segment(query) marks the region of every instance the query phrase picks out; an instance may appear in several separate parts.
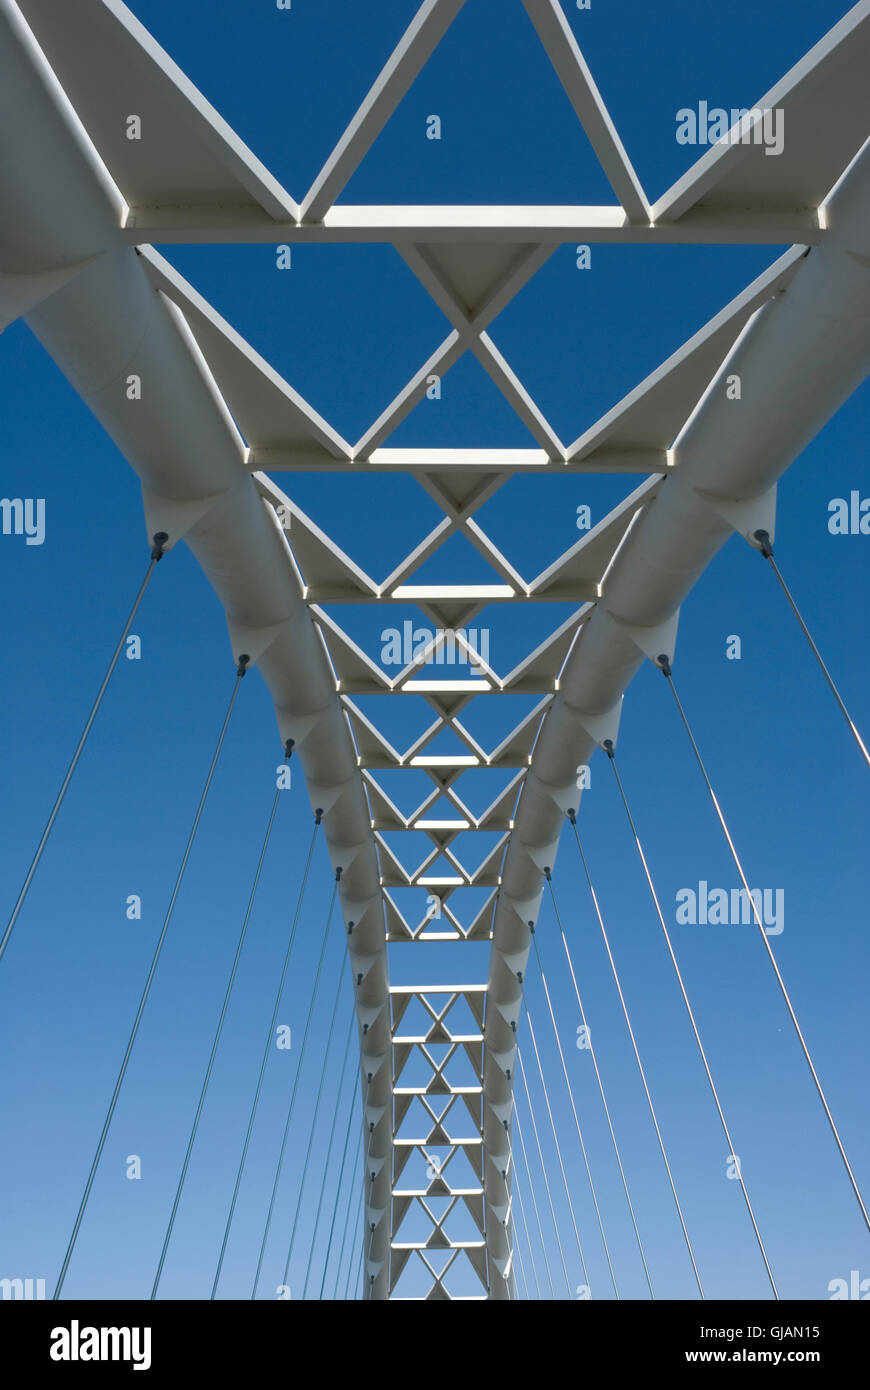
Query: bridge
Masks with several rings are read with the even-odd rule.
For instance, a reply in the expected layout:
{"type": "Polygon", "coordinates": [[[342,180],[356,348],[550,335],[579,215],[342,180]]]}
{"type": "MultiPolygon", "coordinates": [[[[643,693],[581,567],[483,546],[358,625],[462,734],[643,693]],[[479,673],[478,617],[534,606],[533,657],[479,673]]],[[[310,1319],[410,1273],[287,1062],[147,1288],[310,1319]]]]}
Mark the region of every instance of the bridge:
{"type": "MultiPolygon", "coordinates": [[[[588,1151],[569,1061],[585,1044],[603,1110],[605,1140],[647,1296],[665,1295],[647,1253],[628,1158],[633,1135],[608,1106],[608,1066],[594,1047],[573,925],[578,906],[559,887],[567,855],[592,892],[581,908],[605,952],[680,1257],[700,1298],[706,1281],[645,1041],[621,975],[620,933],[597,891],[606,869],[586,853],[592,779],[612,787],[624,834],[612,857],[643,877],[651,923],[662,942],[727,1155],[740,1151],[648,847],[630,763],[620,757],[623,699],[634,678],[651,665],[660,672],[669,742],[686,750],[733,875],[732,900],[765,963],[795,1050],[808,1069],[814,1125],[824,1127],[860,1231],[870,1223],[847,1137],[855,1122],[837,1114],[778,958],[774,908],[749,876],[764,848],[738,845],[691,702],[680,695],[679,611],[728,540],[743,547],[772,627],[793,623],[805,644],[806,680],[825,687],[842,756],[868,763],[867,749],[836,681],[838,635],[810,633],[776,544],[777,490],[789,467],[865,379],[870,368],[870,0],[862,0],[718,138],[655,203],[644,189],[582,51],[577,20],[556,0],[516,0],[613,192],[606,205],[355,205],[342,196],[385,126],[462,17],[464,0],[423,0],[306,194],[294,200],[121,0],[0,0],[0,189],[0,310],[3,328],[22,319],[141,480],[145,573],[0,943],[0,987],[9,988],[18,938],[28,932],[27,896],[130,632],[184,542],[224,606],[229,633],[227,710],[176,878],[59,1264],[54,1297],[64,1296],[98,1172],[237,696],[257,678],[266,683],[277,719],[275,796],[157,1264],[151,1296],[158,1295],[262,870],[284,785],[308,791],[311,843],[296,849],[283,968],[251,1104],[232,1139],[240,1159],[210,1297],[219,1296],[222,1269],[311,873],[327,850],[333,896],[322,944],[340,922],[345,939],[329,1040],[345,986],[353,993],[345,1060],[359,1080],[343,1137],[337,1095],[318,1093],[314,1119],[292,1125],[303,1062],[293,1085],[254,1278],[254,1295],[275,1285],[266,1253],[287,1147],[307,1145],[302,1187],[323,1161],[311,1148],[322,1099],[334,1111],[325,1166],[342,1159],[320,1297],[329,1296],[329,1252],[360,1252],[346,1296],[425,1299],[619,1296],[619,1272],[594,1181],[602,1150],[588,1151]],[[445,336],[354,443],[343,437],[175,267],[172,248],[257,244],[291,260],[308,248],[392,247],[446,323],[445,336]],[[648,247],[767,246],[772,260],[679,348],[572,441],[563,440],[496,343],[497,323],[563,247],[594,258],[610,244],[640,257],[648,247]],[[517,568],[480,518],[502,488],[520,478],[546,490],[556,477],[624,484],[620,498],[538,573],[517,568]],[[348,477],[415,480],[435,524],[406,517],[407,546],[388,572],[367,573],[300,504],[296,478],[311,475],[336,498],[348,477]],[[438,399],[457,363],[474,361],[525,429],[527,446],[404,446],[393,438],[419,405],[438,399]],[[504,663],[490,634],[535,612],[547,631],[517,662],[504,663]],[[607,1271],[589,1279],[575,1204],[588,1184],[607,1271]],[[500,712],[524,698],[521,720],[487,741],[469,710],[496,695],[500,712]],[[443,980],[442,949],[487,944],[488,968],[443,980]],[[350,608],[383,629],[378,652],[352,636],[335,610],[350,608]],[[392,981],[390,947],[413,945],[413,984],[392,981]],[[407,743],[403,711],[412,696],[426,701],[427,725],[407,743]],[[523,1000],[530,975],[543,984],[537,1028],[523,1000]],[[769,158],[772,112],[782,116],[783,148],[769,158]],[[492,774],[485,807],[464,788],[492,774]],[[546,918],[553,952],[545,957],[535,927],[546,918]],[[566,998],[574,1021],[566,1035],[556,1017],[566,998]],[[457,555],[476,554],[468,583],[457,555]]],[[[775,1260],[738,1159],[741,1231],[755,1248],[768,1293],[779,1298],[775,1260]]],[[[320,1013],[321,954],[301,1046],[320,1013]]]]}

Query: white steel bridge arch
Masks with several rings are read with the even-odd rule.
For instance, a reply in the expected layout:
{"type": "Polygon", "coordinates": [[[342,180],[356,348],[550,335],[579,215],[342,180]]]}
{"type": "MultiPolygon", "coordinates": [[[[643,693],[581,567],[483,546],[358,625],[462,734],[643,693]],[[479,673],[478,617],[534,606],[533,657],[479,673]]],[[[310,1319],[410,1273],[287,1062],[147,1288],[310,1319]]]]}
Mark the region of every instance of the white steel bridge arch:
{"type": "MultiPolygon", "coordinates": [[[[466,928],[449,914],[450,881],[432,884],[459,936],[493,939],[487,987],[458,985],[446,994],[466,999],[481,1031],[455,1039],[444,1012],[426,1035],[462,1046],[477,1071],[481,1087],[461,1096],[474,1131],[464,1144],[481,1184],[461,1194],[481,1233],[462,1245],[489,1299],[513,1294],[510,1140],[513,1065],[530,931],[567,811],[578,807],[573,769],[616,729],[620,699],[645,656],[673,655],[676,614],[695,581],[730,534],[773,528],[776,479],[870,370],[870,100],[865,77],[870,48],[870,4],[863,0],[757,105],[782,106],[795,136],[772,173],[758,146],[715,146],[653,207],[648,203],[556,0],[523,1],[615,190],[613,208],[353,208],[335,204],[351,173],[462,5],[462,0],[427,0],[301,205],[282,189],[117,0],[82,0],[79,42],[70,43],[64,7],[47,0],[0,0],[0,185],[11,213],[0,232],[0,306],[5,324],[22,315],[115,441],[142,480],[147,529],[187,541],[227,611],[233,655],[249,654],[273,694],[282,740],[293,739],[314,809],[319,807],[351,942],[366,1123],[367,1297],[387,1299],[412,1250],[395,1239],[415,1190],[398,1187],[405,1156],[395,1142],[407,1091],[397,1084],[402,1064],[419,1039],[402,1040],[400,1018],[414,991],[390,989],[386,942],[419,936],[383,889],[412,880],[378,836],[383,829],[425,827],[425,813],[406,821],[377,786],[378,767],[423,765],[456,806],[457,763],[432,762],[422,750],[398,754],[354,706],[353,693],[402,691],[423,678],[418,660],[391,683],[329,618],[321,603],[416,601],[436,627],[467,627],[486,602],[570,598],[580,604],[574,618],[508,676],[477,663],[490,688],[541,693],[539,708],[496,750],[480,750],[458,723],[468,683],[425,690],[439,727],[458,731],[478,764],[517,768],[512,785],[475,826],[502,831],[497,849],[473,875],[455,860],[458,880],[499,889],[484,912],[466,928]],[[150,241],[382,241],[394,244],[451,322],[451,333],[355,447],[343,440],[149,247],[150,241]],[[638,388],[569,447],[560,441],[486,332],[492,321],[560,243],[577,240],[762,242],[793,247],[638,388]],[[311,467],[411,471],[444,509],[444,521],[385,583],[377,585],[303,515],[267,472],[311,467]],[[473,519],[485,499],[516,470],[638,473],[646,480],[591,533],[533,582],[519,577],[473,519]],[[388,437],[422,395],[431,372],[442,374],[466,351],[472,351],[537,438],[537,451],[391,451],[388,437]],[[414,570],[457,530],[473,541],[502,582],[492,586],[414,587],[414,570]],[[135,170],[114,125],[107,70],[122,76],[160,137],[135,170]],[[754,386],[755,396],[735,416],[719,387],[733,371],[754,386]],[[132,372],[149,385],[133,413],[118,386],[132,372]],[[282,507],[292,516],[290,540],[277,515],[282,507]]],[[[448,852],[454,831],[428,826],[435,852],[448,852]]],[[[436,1074],[432,1094],[460,1095],[436,1074]]],[[[429,1297],[450,1297],[437,1275],[429,1297]]],[[[441,1177],[427,1190],[452,1192],[441,1177]]]]}

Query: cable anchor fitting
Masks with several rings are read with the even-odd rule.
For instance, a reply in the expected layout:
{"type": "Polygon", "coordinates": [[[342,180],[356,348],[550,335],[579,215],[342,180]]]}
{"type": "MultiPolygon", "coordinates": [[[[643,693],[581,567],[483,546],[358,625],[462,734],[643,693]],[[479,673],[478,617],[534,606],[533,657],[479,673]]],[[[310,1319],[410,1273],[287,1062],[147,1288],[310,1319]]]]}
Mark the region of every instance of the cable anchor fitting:
{"type": "Polygon", "coordinates": [[[763,557],[768,559],[772,559],[774,554],[769,532],[763,529],[758,529],[753,534],[754,539],[758,542],[758,547],[763,557]]]}

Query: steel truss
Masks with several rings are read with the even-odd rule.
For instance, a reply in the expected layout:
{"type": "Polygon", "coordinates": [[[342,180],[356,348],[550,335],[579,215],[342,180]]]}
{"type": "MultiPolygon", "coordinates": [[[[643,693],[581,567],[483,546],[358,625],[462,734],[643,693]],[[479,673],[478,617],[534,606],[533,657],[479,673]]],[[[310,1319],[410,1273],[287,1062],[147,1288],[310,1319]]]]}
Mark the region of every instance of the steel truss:
{"type": "Polygon", "coordinates": [[[355,984],[365,1116],[366,1297],[387,1299],[412,1258],[430,1269],[429,1299],[449,1298],[447,1272],[464,1256],[488,1299],[513,1296],[511,1178],[514,1063],[530,934],[567,811],[579,808],[574,769],[617,732],[622,693],[645,657],[673,656],[679,605],[728,536],[774,530],[776,480],[870,369],[870,150],[870,0],[862,0],[756,105],[785,110],[786,147],[774,162],[759,144],[719,142],[654,205],[647,199],[557,0],[522,0],[616,197],[609,207],[354,207],[337,203],[352,174],[459,12],[465,0],[426,0],[305,197],[297,203],[250,152],[119,0],[77,0],[75,18],[56,0],[0,0],[0,178],[9,215],[0,234],[0,311],[3,325],[23,316],[141,477],[147,528],[188,542],[226,608],[233,654],[248,653],[273,693],[282,740],[292,738],[336,868],[355,984]],[[354,445],[343,439],[148,244],[152,242],[384,242],[394,246],[449,321],[450,333],[354,445]],[[567,445],[558,436],[489,335],[496,318],[563,242],[792,244],[791,249],[589,430],[567,445]],[[306,516],[270,475],[297,470],[402,472],[413,476],[443,510],[443,519],[389,576],[371,578],[306,516]],[[506,480],[519,473],[635,473],[644,480],[617,508],[540,575],[521,576],[474,518],[506,480]],[[426,392],[467,351],[477,358],[537,443],[526,449],[391,449],[388,439],[426,392]],[[445,631],[460,643],[486,605],[568,601],[576,611],[513,671],[496,671],[474,651],[467,679],[443,679],[445,631]],[[436,630],[432,644],[390,679],[325,611],[335,603],[417,604],[436,630]],[[386,943],[492,940],[487,984],[390,988],[386,943]],[[462,711],[481,692],[538,694],[537,707],[495,748],[484,748],[462,724],[462,711]],[[358,696],[423,694],[434,719],[411,748],[396,750],[356,704],[358,696]],[[493,569],[493,584],[415,585],[418,569],[453,536],[465,536],[493,569]],[[466,768],[513,769],[512,780],[482,816],[474,817],[458,790],[466,768]],[[407,818],[378,783],[381,770],[423,769],[433,790],[407,818]],[[382,837],[389,831],[423,831],[433,848],[416,870],[407,870],[382,837]],[[462,831],[499,832],[495,849],[470,871],[450,846],[462,831]],[[425,887],[439,915],[408,922],[396,902],[396,888],[425,887]],[[464,886],[490,889],[484,909],[464,923],[450,902],[464,886]],[[412,1205],[424,1211],[432,1229],[426,1240],[402,1241],[400,1228],[412,1205]],[[452,1240],[444,1224],[458,1203],[471,1215],[479,1238],[452,1240]],[[148,385],[134,413],[118,384],[131,372],[148,385]],[[426,752],[445,729],[468,751],[448,758],[426,752]],[[725,401],[724,378],[737,372],[746,386],[739,414],[725,401]],[[136,110],[150,136],[134,146],[124,138],[124,116],[136,110]],[[402,1085],[402,1073],[413,1054],[432,1071],[423,1084],[402,1085]],[[399,1134],[415,1100],[429,1118],[426,1133],[399,1134]],[[447,1073],[457,1055],[470,1061],[476,1084],[456,1085],[447,1073]],[[401,1185],[412,1153],[428,1164],[429,1181],[401,1185]],[[449,1163],[461,1152],[476,1178],[451,1186],[449,1163]],[[422,1032],[400,1032],[411,1003],[427,1017],[422,1032]],[[450,1014],[460,1000],[474,1031],[454,1031],[450,1014]],[[443,795],[456,815],[442,821],[427,814],[443,795]],[[448,1213],[435,1217],[431,1198],[448,1198],[448,1213]],[[429,872],[442,857],[452,872],[429,872]]]}

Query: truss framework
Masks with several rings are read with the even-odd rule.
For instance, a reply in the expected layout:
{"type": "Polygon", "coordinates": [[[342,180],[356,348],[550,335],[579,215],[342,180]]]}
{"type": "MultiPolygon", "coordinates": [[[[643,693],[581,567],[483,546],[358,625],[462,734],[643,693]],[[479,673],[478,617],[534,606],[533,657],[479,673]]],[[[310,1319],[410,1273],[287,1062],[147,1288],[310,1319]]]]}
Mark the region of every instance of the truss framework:
{"type": "MultiPolygon", "coordinates": [[[[449,1298],[446,1281],[457,1260],[467,1260],[485,1298],[513,1293],[509,1140],[514,1052],[525,966],[544,868],[553,866],[561,817],[579,801],[569,769],[617,728],[620,694],[646,652],[675,638],[673,616],[687,590],[685,573],[646,601],[640,536],[669,548],[699,525],[706,537],[687,587],[732,529],[743,533],[793,455],[788,430],[776,457],[737,470],[717,455],[703,465],[701,443],[723,435],[710,396],[726,364],[745,359],[757,378],[778,342],[772,311],[785,302],[809,314],[819,277],[807,269],[810,246],[837,264],[837,206],[852,250],[856,174],[838,201],[826,202],[870,130],[870,0],[862,0],[756,106],[783,108],[789,137],[774,170],[759,144],[719,142],[655,204],[647,199],[558,0],[521,0],[615,194],[609,207],[351,207],[336,200],[465,2],[425,0],[304,198],[292,199],[118,0],[78,0],[75,35],[56,0],[0,0],[21,105],[50,110],[61,166],[75,168],[74,195],[61,227],[52,200],[52,157],[35,148],[14,189],[31,218],[1,239],[0,307],[7,322],[23,313],[117,439],[142,478],[148,526],[188,540],[228,608],[232,646],[254,656],[274,694],[283,737],[294,737],[341,882],[357,996],[366,1123],[366,1265],[369,1297],[388,1298],[412,1259],[429,1268],[429,1299],[449,1298]],[[448,334],[355,443],[346,441],[147,243],[153,242],[385,242],[393,245],[450,324],[448,334]],[[491,336],[496,320],[563,242],[574,241],[796,244],[591,428],[570,442],[561,440],[491,336]],[[387,576],[371,578],[309,518],[272,476],[300,471],[411,473],[444,516],[387,576]],[[544,473],[639,475],[644,480],[587,534],[536,577],[522,576],[474,518],[510,477],[544,473]],[[428,388],[470,352],[525,426],[535,447],[524,449],[396,449],[388,441],[428,388]],[[155,347],[147,366],[170,431],[147,414],[144,428],[76,380],[88,316],[97,310],[115,344],[112,314],[133,316],[145,300],[155,347]],[[494,940],[487,985],[389,988],[386,943],[494,940]],[[328,609],[347,604],[415,605],[437,631],[392,678],[355,643],[328,609]],[[468,629],[491,606],[570,603],[574,610],[513,671],[498,671],[472,646],[468,629]],[[531,711],[495,746],[483,747],[460,718],[476,695],[497,693],[538,697],[531,711]],[[357,702],[373,696],[423,696],[432,721],[407,748],[396,750],[357,702]],[[416,572],[457,535],[469,542],[494,572],[491,584],[419,585],[416,572]],[[425,1185],[397,1186],[410,1158],[443,1145],[468,1157],[479,1185],[452,1187],[445,1163],[425,1185]],[[230,534],[245,553],[267,555],[258,589],[232,588],[213,558],[230,534]],[[472,767],[513,773],[486,811],[475,817],[458,787],[472,767]],[[433,787],[410,815],[402,814],[383,786],[384,771],[422,770],[433,787]],[[185,441],[179,414],[193,399],[221,448],[185,441]],[[466,866],[454,842],[475,831],[498,835],[476,869],[466,866]],[[431,846],[417,866],[407,867],[385,835],[423,834],[431,846]],[[488,889],[482,908],[465,924],[450,903],[460,888],[488,889]],[[479,1238],[452,1240],[444,1225],[459,1203],[472,1215],[479,1238]],[[397,1239],[410,1207],[423,1209],[432,1231],[423,1242],[397,1239]],[[431,905],[420,920],[403,915],[396,893],[425,888],[431,905]],[[396,1032],[412,1000],[432,1018],[424,1035],[396,1032]],[[135,149],[123,136],[123,115],[137,109],[151,137],[135,149]],[[458,1051],[474,1066],[474,1087],[451,1084],[445,1070],[458,1051]],[[449,1013],[460,998],[472,1011],[480,1032],[451,1033],[449,1013]],[[427,1132],[401,1138],[402,1123],[415,1101],[432,1122],[427,1132]],[[432,1068],[424,1086],[399,1084],[412,1053],[432,1068]],[[431,750],[445,733],[463,750],[448,756],[431,750]],[[20,71],[36,73],[42,93],[34,97],[20,71]],[[431,1198],[448,1198],[448,1211],[436,1217],[431,1198]],[[155,457],[168,439],[166,467],[155,457]]],[[[834,362],[846,386],[867,356],[851,344],[851,363],[834,362]]],[[[829,414],[834,395],[818,392],[815,429],[829,414]]],[[[785,351],[793,385],[800,365],[785,351]]]]}

